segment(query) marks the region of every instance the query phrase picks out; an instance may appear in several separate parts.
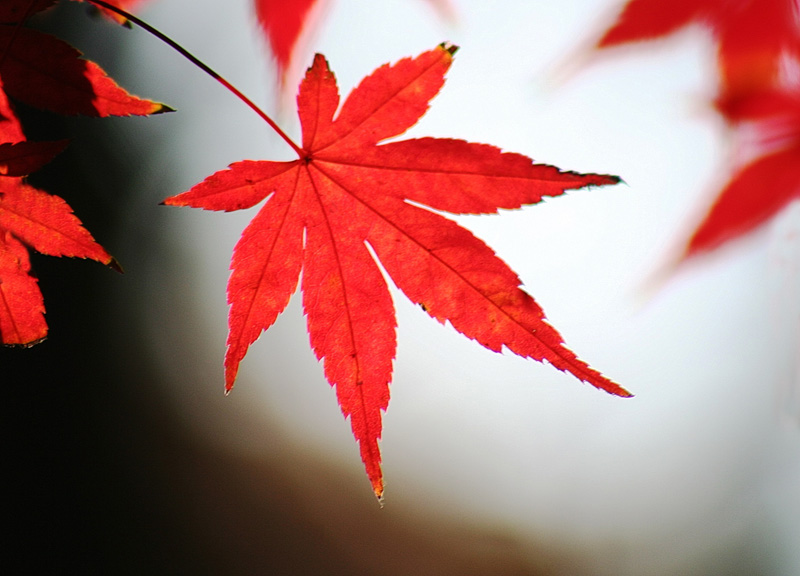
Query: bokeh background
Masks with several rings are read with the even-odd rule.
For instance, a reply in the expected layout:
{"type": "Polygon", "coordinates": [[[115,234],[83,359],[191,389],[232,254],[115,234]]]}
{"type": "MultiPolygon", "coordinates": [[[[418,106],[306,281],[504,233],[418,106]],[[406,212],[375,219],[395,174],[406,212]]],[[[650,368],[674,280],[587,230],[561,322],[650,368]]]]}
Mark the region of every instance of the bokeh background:
{"type": "MultiPolygon", "coordinates": [[[[730,172],[732,142],[709,105],[716,82],[712,45],[701,28],[690,29],[667,41],[596,55],[588,49],[620,7],[610,0],[548,2],[455,0],[456,21],[445,20],[423,0],[339,0],[324,6],[306,51],[325,53],[344,94],[377,66],[449,41],[461,46],[444,89],[410,135],[445,136],[490,143],[569,170],[619,174],[625,185],[579,191],[515,212],[457,219],[487,241],[512,266],[576,353],[637,395],[628,401],[609,396],[547,366],[486,350],[434,321],[395,291],[399,345],[382,446],[387,487],[383,510],[374,500],[348,426],[310,350],[298,298],[249,352],[233,393],[223,396],[222,365],[226,333],[225,287],[231,249],[254,210],[226,215],[157,205],[237,159],[291,159],[291,152],[255,115],[214,82],[150,36],[87,17],[85,6],[70,2],[37,22],[73,42],[131,91],[172,105],[179,112],[145,119],[64,119],[24,109],[30,139],[72,137],[72,146],[33,182],[66,198],[97,239],[123,263],[124,277],[89,262],[32,257],[46,301],[51,338],[33,349],[2,349],[2,433],[8,490],[3,565],[9,573],[164,574],[785,575],[800,574],[800,394],[797,358],[800,311],[800,207],[792,205],[774,222],[717,254],[665,276],[664,269],[730,172]]],[[[201,58],[271,112],[291,135],[299,135],[291,92],[281,92],[247,0],[152,0],[139,14],[201,58]]]]}

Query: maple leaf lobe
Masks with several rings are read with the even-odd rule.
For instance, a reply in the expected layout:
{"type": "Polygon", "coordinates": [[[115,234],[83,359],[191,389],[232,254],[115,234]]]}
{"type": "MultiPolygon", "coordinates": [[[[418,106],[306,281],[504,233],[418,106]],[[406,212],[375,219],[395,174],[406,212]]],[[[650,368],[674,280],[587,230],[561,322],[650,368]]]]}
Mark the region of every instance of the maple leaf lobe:
{"type": "Polygon", "coordinates": [[[99,65],[83,58],[80,52],[67,43],[53,36],[32,29],[0,25],[0,45],[6,45],[13,40],[12,44],[7,48],[0,69],[4,89],[11,96],[34,107],[66,115],[84,115],[97,117],[137,115],[147,115],[171,111],[171,108],[161,103],[139,98],[130,94],[114,82],[99,65]]]}
{"type": "Polygon", "coordinates": [[[0,235],[0,338],[4,345],[30,347],[44,340],[47,334],[47,327],[44,317],[44,304],[37,280],[31,273],[30,261],[27,248],[9,232],[3,231],[0,235]]]}

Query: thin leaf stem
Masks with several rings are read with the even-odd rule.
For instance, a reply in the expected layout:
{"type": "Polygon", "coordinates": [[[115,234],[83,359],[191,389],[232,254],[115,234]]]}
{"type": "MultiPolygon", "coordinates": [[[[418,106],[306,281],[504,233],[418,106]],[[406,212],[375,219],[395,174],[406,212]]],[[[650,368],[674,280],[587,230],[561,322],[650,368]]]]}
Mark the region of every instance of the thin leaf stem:
{"type": "Polygon", "coordinates": [[[111,11],[125,18],[168,45],[221,84],[261,117],[302,159],[305,155],[304,151],[260,108],[251,100],[223,77],[176,42],[149,24],[124,10],[110,4],[103,0],[87,0],[91,3],[111,11]]]}

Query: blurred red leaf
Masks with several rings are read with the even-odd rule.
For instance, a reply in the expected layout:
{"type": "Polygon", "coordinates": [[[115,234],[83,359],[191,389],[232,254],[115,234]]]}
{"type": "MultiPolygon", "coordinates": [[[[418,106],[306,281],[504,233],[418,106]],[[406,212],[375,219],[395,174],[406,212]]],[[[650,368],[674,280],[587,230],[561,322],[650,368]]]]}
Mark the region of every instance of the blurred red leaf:
{"type": "Polygon", "coordinates": [[[800,90],[769,90],[727,103],[725,111],[729,118],[738,123],[748,123],[758,136],[761,154],[737,171],[719,194],[707,214],[692,235],[685,250],[685,258],[714,249],[753,230],[770,219],[793,200],[800,198],[800,90]]]}
{"type": "Polygon", "coordinates": [[[542,310],[520,286],[520,279],[490,248],[464,228],[431,210],[476,214],[518,208],[571,189],[618,183],[614,176],[566,172],[487,145],[448,139],[425,138],[378,144],[407,130],[427,111],[429,100],[439,92],[455,49],[442,46],[416,57],[380,67],[353,90],[333,120],[339,104],[338,87],[324,57],[318,54],[300,87],[297,104],[303,132],[302,149],[295,146],[300,159],[288,162],[242,161],[214,174],[187,192],[165,200],[166,204],[227,211],[247,208],[268,199],[243,233],[233,253],[228,291],[230,307],[228,346],[225,360],[226,390],[232,387],[246,350],[285,308],[297,285],[301,270],[303,299],[312,347],[336,393],[344,415],[350,419],[373,490],[380,498],[383,488],[378,441],[381,434],[381,412],[387,408],[396,343],[394,307],[378,261],[401,291],[440,322],[449,321],[456,330],[495,352],[505,347],[521,356],[544,361],[612,394],[629,397],[629,393],[588,366],[563,345],[562,337],[546,322],[542,310]]]}
{"type": "MultiPolygon", "coordinates": [[[[286,73],[290,69],[293,59],[305,56],[297,53],[299,48],[298,42],[303,35],[312,36],[320,22],[316,16],[328,0],[253,0],[257,19],[264,35],[268,41],[273,55],[276,61],[281,83],[287,82],[286,73]]],[[[455,20],[455,10],[450,0],[427,0],[442,17],[449,20],[455,20]]]]}
{"type": "Polygon", "coordinates": [[[730,95],[748,94],[772,83],[780,69],[781,57],[787,54],[800,55],[800,28],[798,24],[798,8],[796,0],[674,0],[670,2],[659,0],[630,0],[625,6],[614,25],[607,30],[598,43],[598,47],[605,48],[626,43],[657,38],[668,35],[689,24],[702,24],[710,29],[718,45],[718,63],[722,80],[722,93],[730,95]]]}
{"type": "Polygon", "coordinates": [[[715,249],[750,232],[770,219],[800,193],[800,90],[790,71],[800,60],[800,17],[797,0],[677,0],[670,2],[655,0],[629,0],[614,25],[607,30],[598,43],[599,48],[662,37],[691,24],[704,25],[710,30],[717,44],[718,67],[720,71],[720,87],[714,105],[733,129],[744,135],[740,140],[752,145],[752,133],[757,134],[757,155],[735,171],[687,242],[682,258],[686,259],[715,249]]]}
{"type": "Polygon", "coordinates": [[[309,13],[318,0],[254,0],[254,6],[259,24],[270,45],[272,53],[276,60],[282,81],[284,78],[284,74],[290,64],[292,55],[304,26],[312,26],[308,19],[309,13]]]}

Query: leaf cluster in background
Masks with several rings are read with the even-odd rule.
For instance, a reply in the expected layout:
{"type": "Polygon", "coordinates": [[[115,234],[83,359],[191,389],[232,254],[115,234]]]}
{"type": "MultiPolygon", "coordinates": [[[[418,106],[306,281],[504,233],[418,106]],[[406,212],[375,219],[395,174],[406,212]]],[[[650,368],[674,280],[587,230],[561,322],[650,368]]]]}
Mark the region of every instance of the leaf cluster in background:
{"type": "Polygon", "coordinates": [[[683,259],[711,251],[753,230],[773,217],[793,200],[800,198],[800,38],[800,16],[797,0],[676,0],[668,3],[658,0],[629,0],[614,25],[606,31],[598,43],[599,49],[663,37],[689,25],[698,24],[706,28],[716,42],[719,85],[715,106],[735,133],[743,152],[755,148],[757,153],[735,171],[687,242],[683,259]]]}
{"type": "Polygon", "coordinates": [[[100,117],[151,114],[167,110],[162,104],[136,98],[121,88],[96,64],[82,58],[78,51],[60,39],[27,27],[28,18],[54,5],[56,0],[4,0],[0,6],[0,162],[0,340],[7,345],[33,345],[47,336],[44,303],[37,281],[31,270],[28,248],[47,255],[88,258],[116,268],[116,262],[92,237],[64,200],[27,184],[24,178],[49,161],[65,147],[66,142],[29,142],[14,111],[13,100],[58,114],[100,117]]]}

